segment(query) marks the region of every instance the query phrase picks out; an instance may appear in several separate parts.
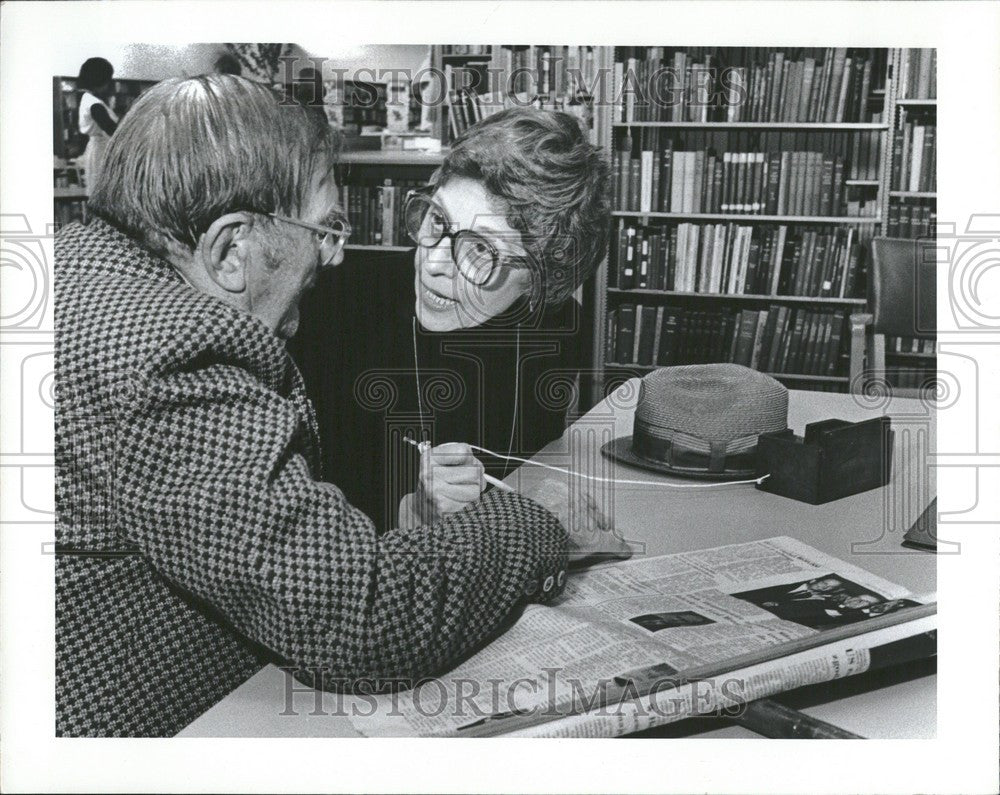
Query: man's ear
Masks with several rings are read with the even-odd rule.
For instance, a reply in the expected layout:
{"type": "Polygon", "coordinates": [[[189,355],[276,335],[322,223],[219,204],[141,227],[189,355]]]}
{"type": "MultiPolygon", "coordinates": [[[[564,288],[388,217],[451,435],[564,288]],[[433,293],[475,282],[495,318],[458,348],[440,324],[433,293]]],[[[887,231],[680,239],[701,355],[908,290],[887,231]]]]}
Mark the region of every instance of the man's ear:
{"type": "Polygon", "coordinates": [[[247,288],[247,276],[246,271],[249,261],[248,236],[253,220],[247,213],[238,212],[227,214],[216,219],[202,236],[198,243],[197,258],[208,276],[220,287],[229,293],[241,293],[247,288]]]}

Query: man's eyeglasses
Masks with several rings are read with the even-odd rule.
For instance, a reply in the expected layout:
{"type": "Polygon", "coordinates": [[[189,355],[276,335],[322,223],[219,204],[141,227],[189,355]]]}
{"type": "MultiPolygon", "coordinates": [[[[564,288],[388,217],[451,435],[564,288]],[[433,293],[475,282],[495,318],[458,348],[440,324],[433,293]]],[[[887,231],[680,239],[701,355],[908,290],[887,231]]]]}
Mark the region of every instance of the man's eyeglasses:
{"type": "Polygon", "coordinates": [[[319,266],[323,268],[328,267],[342,250],[352,232],[352,227],[346,219],[339,218],[331,222],[333,226],[326,226],[315,224],[273,213],[269,213],[271,218],[311,230],[319,242],[319,266]]]}
{"type": "Polygon", "coordinates": [[[442,207],[433,201],[428,192],[434,188],[422,188],[410,192],[405,199],[403,213],[407,234],[419,247],[432,248],[438,245],[443,238],[451,239],[451,252],[453,260],[462,276],[474,285],[484,285],[489,281],[497,267],[502,265],[513,266],[515,262],[523,262],[526,258],[504,254],[484,235],[468,229],[451,231],[452,223],[442,207]]]}

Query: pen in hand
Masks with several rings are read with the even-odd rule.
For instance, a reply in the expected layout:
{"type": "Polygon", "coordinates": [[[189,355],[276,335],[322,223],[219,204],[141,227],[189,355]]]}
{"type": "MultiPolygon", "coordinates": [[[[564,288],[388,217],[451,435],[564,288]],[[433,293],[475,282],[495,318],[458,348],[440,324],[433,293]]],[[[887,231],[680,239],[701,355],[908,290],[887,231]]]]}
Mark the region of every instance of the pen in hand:
{"type": "MultiPolygon", "coordinates": [[[[486,482],[503,491],[514,492],[513,488],[496,478],[483,472],[483,478],[486,482]]],[[[431,443],[428,441],[417,442],[413,439],[409,437],[403,437],[404,441],[416,447],[421,455],[431,449],[431,443]]]]}

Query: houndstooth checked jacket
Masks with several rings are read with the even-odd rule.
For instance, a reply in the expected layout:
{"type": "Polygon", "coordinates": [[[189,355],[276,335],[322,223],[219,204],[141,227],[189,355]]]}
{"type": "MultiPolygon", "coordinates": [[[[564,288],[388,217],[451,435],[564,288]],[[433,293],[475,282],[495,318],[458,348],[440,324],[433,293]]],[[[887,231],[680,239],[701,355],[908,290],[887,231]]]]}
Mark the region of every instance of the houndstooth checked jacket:
{"type": "Polygon", "coordinates": [[[104,222],[68,226],[56,238],[56,501],[56,671],[58,736],[158,736],[174,734],[272,658],[325,673],[331,679],[415,679],[441,671],[489,637],[527,598],[550,599],[565,587],[566,535],[556,518],[536,504],[508,493],[490,492],[476,505],[433,526],[376,535],[369,518],[349,505],[335,486],[316,479],[318,452],[314,414],[284,345],[261,322],[187,286],[170,267],[104,222]]]}

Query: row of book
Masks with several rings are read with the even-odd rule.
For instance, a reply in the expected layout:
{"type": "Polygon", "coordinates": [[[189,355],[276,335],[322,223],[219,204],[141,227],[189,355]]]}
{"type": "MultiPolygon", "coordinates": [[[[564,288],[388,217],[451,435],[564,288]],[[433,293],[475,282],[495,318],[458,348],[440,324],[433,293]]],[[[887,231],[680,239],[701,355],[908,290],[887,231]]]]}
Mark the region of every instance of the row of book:
{"type": "Polygon", "coordinates": [[[936,340],[932,339],[922,339],[892,336],[886,336],[885,343],[887,352],[907,354],[912,353],[931,355],[936,354],[936,340]]]}
{"type": "Polygon", "coordinates": [[[936,124],[919,124],[907,118],[907,110],[903,107],[900,111],[900,127],[893,141],[892,189],[906,191],[936,191],[936,124]]]}
{"type": "Polygon", "coordinates": [[[613,245],[616,266],[611,269],[612,287],[625,290],[634,289],[738,295],[795,296],[853,298],[858,288],[861,250],[852,228],[802,229],[785,226],[750,226],[725,223],[703,225],[684,223],[663,227],[627,224],[620,218],[613,245]]]}
{"type": "Polygon", "coordinates": [[[752,152],[677,151],[669,144],[660,150],[642,150],[637,157],[628,157],[629,152],[616,150],[611,158],[615,177],[613,187],[613,205],[625,211],[639,212],[712,213],[817,216],[840,216],[844,211],[845,163],[841,156],[815,151],[752,152]]]}
{"type": "Polygon", "coordinates": [[[349,243],[358,245],[413,246],[407,234],[402,215],[403,204],[408,191],[426,184],[422,181],[387,179],[380,182],[374,180],[345,183],[341,189],[341,202],[346,211],[353,230],[349,243]]]}
{"type": "Polygon", "coordinates": [[[455,44],[453,45],[442,45],[441,49],[442,55],[489,55],[491,51],[491,45],[486,45],[455,44]]]}
{"type": "Polygon", "coordinates": [[[615,364],[651,366],[730,362],[771,373],[823,376],[841,376],[847,339],[845,313],[841,311],[815,310],[772,305],[765,309],[699,311],[676,307],[623,303],[608,312],[605,360],[615,364]]]}
{"type": "Polygon", "coordinates": [[[589,94],[595,85],[598,65],[594,46],[573,46],[503,45],[493,62],[508,78],[508,85],[504,87],[506,93],[568,97],[574,97],[578,94],[589,94]]]}
{"type": "Polygon", "coordinates": [[[580,101],[557,97],[530,96],[523,94],[512,96],[496,92],[480,94],[471,89],[449,90],[447,102],[449,125],[449,130],[453,140],[458,138],[471,126],[485,118],[506,108],[530,106],[542,109],[557,110],[568,113],[576,117],[583,131],[587,134],[591,132],[593,121],[592,103],[588,100],[580,101]]]}
{"type": "Polygon", "coordinates": [[[810,57],[792,59],[783,51],[771,51],[765,60],[736,65],[728,52],[708,52],[696,59],[680,49],[669,55],[664,47],[651,47],[616,62],[616,84],[623,87],[621,103],[616,105],[615,121],[838,123],[870,121],[869,98],[875,88],[872,52],[866,49],[826,48],[822,58],[810,57]]]}
{"type": "Polygon", "coordinates": [[[916,202],[901,200],[891,199],[888,206],[886,229],[887,237],[909,238],[913,239],[933,236],[936,234],[937,222],[936,203],[916,202]]]}
{"type": "Polygon", "coordinates": [[[886,367],[885,379],[892,387],[908,389],[915,389],[932,392],[937,379],[936,370],[933,366],[923,367],[909,365],[905,367],[886,367]]]}
{"type": "Polygon", "coordinates": [[[902,60],[899,78],[899,96],[904,98],[921,99],[936,99],[936,48],[907,48],[902,51],[902,60]]]}

